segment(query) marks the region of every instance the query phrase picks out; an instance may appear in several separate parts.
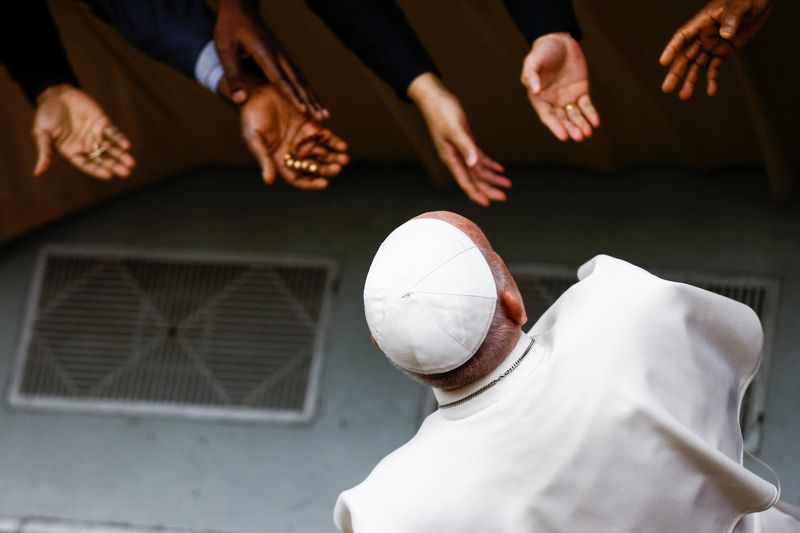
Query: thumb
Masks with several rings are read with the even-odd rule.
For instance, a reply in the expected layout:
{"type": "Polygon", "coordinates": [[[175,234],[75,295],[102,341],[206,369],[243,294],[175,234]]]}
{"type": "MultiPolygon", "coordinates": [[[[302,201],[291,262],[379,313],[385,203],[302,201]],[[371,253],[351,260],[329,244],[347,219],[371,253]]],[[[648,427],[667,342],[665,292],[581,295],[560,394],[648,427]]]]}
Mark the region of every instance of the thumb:
{"type": "Polygon", "coordinates": [[[51,144],[51,139],[48,133],[43,131],[33,133],[37,151],[37,161],[34,168],[33,173],[34,176],[41,176],[50,166],[52,157],[51,144]]]}
{"type": "Polygon", "coordinates": [[[725,39],[732,39],[735,35],[739,28],[741,23],[741,19],[747,14],[748,7],[746,2],[734,1],[726,8],[722,18],[722,22],[720,32],[720,36],[725,39]]]}
{"type": "Polygon", "coordinates": [[[468,167],[474,167],[478,162],[478,149],[470,135],[466,131],[461,131],[452,139],[453,143],[468,167]]]}
{"type": "Polygon", "coordinates": [[[268,147],[264,140],[258,131],[254,131],[243,137],[250,150],[258,162],[261,169],[262,177],[263,181],[268,185],[272,184],[275,179],[275,167],[271,159],[271,155],[268,147]]]}
{"type": "Polygon", "coordinates": [[[265,158],[261,163],[262,175],[262,179],[267,185],[271,185],[275,180],[276,174],[275,167],[273,163],[269,158],[265,158]]]}
{"type": "Polygon", "coordinates": [[[534,95],[538,95],[542,89],[541,82],[541,78],[537,70],[532,70],[528,75],[527,83],[528,81],[528,88],[534,95]]]}
{"type": "Polygon", "coordinates": [[[247,93],[240,76],[239,66],[238,49],[235,47],[226,47],[218,50],[218,55],[223,68],[231,96],[232,101],[236,104],[242,104],[247,98],[247,93]]]}

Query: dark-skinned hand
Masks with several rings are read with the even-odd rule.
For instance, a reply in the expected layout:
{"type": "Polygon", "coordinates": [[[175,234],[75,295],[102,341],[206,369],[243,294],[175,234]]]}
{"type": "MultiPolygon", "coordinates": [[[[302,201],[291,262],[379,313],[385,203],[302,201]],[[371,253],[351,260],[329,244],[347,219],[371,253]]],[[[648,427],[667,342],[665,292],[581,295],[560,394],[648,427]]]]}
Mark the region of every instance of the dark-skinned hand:
{"type": "Polygon", "coordinates": [[[250,95],[242,74],[242,60],[248,58],[255,62],[268,80],[279,89],[288,100],[302,113],[308,114],[313,120],[324,121],[330,117],[329,111],[321,105],[298,69],[291,63],[277,40],[266,27],[258,14],[258,0],[220,0],[214,36],[215,45],[229,85],[231,89],[231,99],[238,104],[244,103],[250,95]]]}
{"type": "Polygon", "coordinates": [[[274,84],[250,85],[248,87],[250,95],[246,102],[240,106],[241,130],[244,141],[259,163],[265,184],[273,184],[277,172],[291,185],[302,190],[320,190],[328,187],[330,178],[336,176],[349,161],[347,143],[317,122],[310,119],[293,105],[274,84]]]}
{"type": "Polygon", "coordinates": [[[672,92],[683,82],[678,96],[683,100],[690,99],[702,71],[705,70],[707,81],[706,92],[710,97],[717,93],[719,73],[724,60],[736,50],[747,44],[760,30],[768,18],[771,10],[771,0],[712,0],[685,24],[678,29],[662,53],[659,62],[669,70],[662,84],[662,90],[666,93],[672,92]]]}

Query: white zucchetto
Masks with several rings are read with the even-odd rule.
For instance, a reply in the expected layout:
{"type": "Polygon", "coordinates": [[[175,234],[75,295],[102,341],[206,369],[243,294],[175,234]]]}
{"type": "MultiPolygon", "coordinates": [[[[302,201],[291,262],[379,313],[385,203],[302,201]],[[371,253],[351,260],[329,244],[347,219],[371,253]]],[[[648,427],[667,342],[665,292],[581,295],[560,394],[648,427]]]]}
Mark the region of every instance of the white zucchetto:
{"type": "Polygon", "coordinates": [[[365,314],[370,331],[380,348],[395,365],[407,371],[424,374],[442,373],[455,369],[472,357],[484,341],[495,312],[497,290],[492,272],[480,249],[467,235],[452,225],[436,218],[412,219],[400,226],[387,237],[376,253],[365,282],[364,295],[365,314]]]}

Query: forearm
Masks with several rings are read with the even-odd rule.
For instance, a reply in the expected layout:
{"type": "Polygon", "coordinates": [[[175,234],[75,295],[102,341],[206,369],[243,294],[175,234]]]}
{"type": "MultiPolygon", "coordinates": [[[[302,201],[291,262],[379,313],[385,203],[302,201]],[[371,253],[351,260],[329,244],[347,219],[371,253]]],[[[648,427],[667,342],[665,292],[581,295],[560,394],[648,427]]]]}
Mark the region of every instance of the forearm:
{"type": "Polygon", "coordinates": [[[415,103],[424,115],[429,111],[437,107],[438,103],[447,98],[453,98],[454,96],[434,73],[423,73],[412,81],[408,87],[407,95],[410,100],[415,103]]]}
{"type": "Polygon", "coordinates": [[[13,9],[13,17],[11,12],[0,18],[0,63],[5,64],[11,77],[15,79],[31,103],[36,106],[37,97],[50,87],[65,84],[75,87],[79,86],[77,78],[71,67],[63,47],[58,30],[46,3],[42,0],[31,0],[18,3],[13,9]],[[26,41],[20,42],[20,35],[26,41]]]}
{"type": "Polygon", "coordinates": [[[196,67],[209,42],[213,40],[214,27],[216,18],[215,13],[201,0],[138,0],[134,2],[127,0],[98,0],[91,5],[94,13],[114,27],[124,38],[147,55],[174,68],[189,77],[196,77],[196,67]]]}
{"type": "Polygon", "coordinates": [[[400,98],[407,99],[407,94],[410,84],[423,73],[437,73],[436,66],[405,17],[401,9],[391,0],[349,0],[345,1],[319,0],[307,0],[308,5],[361,61],[377,75],[391,86],[400,98]]]}
{"type": "Polygon", "coordinates": [[[549,33],[566,32],[579,41],[582,35],[571,0],[504,0],[507,10],[530,45],[539,37],[549,33]]]}

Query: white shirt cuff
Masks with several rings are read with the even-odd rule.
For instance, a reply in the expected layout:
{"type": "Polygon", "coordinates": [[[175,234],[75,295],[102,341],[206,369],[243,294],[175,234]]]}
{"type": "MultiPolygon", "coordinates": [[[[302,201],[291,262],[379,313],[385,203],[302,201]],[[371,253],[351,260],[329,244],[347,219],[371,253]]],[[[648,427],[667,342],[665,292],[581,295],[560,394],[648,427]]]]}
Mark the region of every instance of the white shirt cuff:
{"type": "Polygon", "coordinates": [[[221,78],[225,74],[212,39],[203,48],[196,61],[195,68],[195,77],[199,83],[216,94],[221,78]]]}

